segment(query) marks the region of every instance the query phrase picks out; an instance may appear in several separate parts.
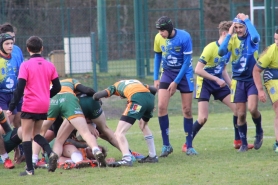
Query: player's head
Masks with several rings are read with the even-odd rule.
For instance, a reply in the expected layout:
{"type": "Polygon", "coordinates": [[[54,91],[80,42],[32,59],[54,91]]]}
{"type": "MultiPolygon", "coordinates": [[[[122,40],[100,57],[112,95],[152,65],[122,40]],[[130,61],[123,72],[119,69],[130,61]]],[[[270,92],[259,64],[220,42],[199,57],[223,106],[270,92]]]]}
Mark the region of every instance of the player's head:
{"type": "Polygon", "coordinates": [[[228,33],[229,29],[233,23],[232,21],[224,21],[220,22],[220,23],[218,27],[219,31],[219,36],[220,36],[224,33],[228,33]]]}
{"type": "Polygon", "coordinates": [[[276,29],[274,36],[274,40],[277,47],[278,47],[278,29],[276,29]]]}
{"type": "Polygon", "coordinates": [[[9,23],[5,23],[1,25],[0,28],[0,33],[5,33],[10,34],[14,39],[14,43],[15,41],[15,28],[9,23]]]}
{"type": "Polygon", "coordinates": [[[26,41],[26,45],[28,52],[36,53],[40,53],[42,51],[43,47],[43,41],[40,37],[36,36],[32,36],[26,41]]]}
{"type": "MultiPolygon", "coordinates": [[[[164,31],[166,30],[168,34],[167,37],[168,38],[169,38],[174,28],[173,29],[173,25],[172,22],[170,18],[166,16],[163,16],[159,18],[156,22],[156,29],[161,30],[159,31],[164,31]]],[[[163,37],[166,35],[162,35],[163,37]]]]}
{"type": "Polygon", "coordinates": [[[235,23],[234,29],[236,33],[239,38],[244,37],[247,33],[248,29],[247,31],[247,27],[245,23],[245,22],[240,19],[236,17],[235,19],[234,17],[233,23],[235,23]]]}
{"type": "Polygon", "coordinates": [[[7,55],[8,53],[9,55],[12,51],[14,41],[12,36],[6,33],[1,33],[0,36],[0,48],[1,52],[2,52],[7,55]]]}

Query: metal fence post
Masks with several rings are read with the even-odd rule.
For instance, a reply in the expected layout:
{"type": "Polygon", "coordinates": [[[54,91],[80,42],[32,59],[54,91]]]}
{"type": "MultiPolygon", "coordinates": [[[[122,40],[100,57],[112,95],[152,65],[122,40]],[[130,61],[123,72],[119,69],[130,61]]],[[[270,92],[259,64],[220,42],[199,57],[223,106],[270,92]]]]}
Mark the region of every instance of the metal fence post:
{"type": "Polygon", "coordinates": [[[93,58],[91,58],[93,70],[92,78],[94,79],[92,79],[93,83],[93,89],[96,91],[98,91],[97,73],[96,68],[96,62],[97,64],[96,57],[96,50],[95,43],[96,41],[95,37],[95,33],[93,32],[91,32],[91,57],[93,58]]]}
{"type": "Polygon", "coordinates": [[[107,49],[107,40],[106,21],[106,0],[98,0],[97,3],[97,15],[98,33],[99,52],[99,63],[100,67],[99,68],[100,72],[108,72],[107,59],[108,54],[107,49]]]}

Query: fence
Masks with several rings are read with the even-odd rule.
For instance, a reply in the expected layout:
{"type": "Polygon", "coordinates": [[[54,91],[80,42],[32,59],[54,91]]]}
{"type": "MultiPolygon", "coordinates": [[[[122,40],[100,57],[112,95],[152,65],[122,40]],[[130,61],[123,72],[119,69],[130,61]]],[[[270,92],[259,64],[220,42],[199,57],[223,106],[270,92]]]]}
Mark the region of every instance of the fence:
{"type": "MultiPolygon", "coordinates": [[[[221,20],[232,20],[238,11],[249,13],[249,0],[226,0],[224,1],[216,0],[213,5],[210,1],[172,0],[95,0],[73,1],[74,0],[47,1],[47,4],[43,1],[30,0],[28,4],[14,0],[0,0],[0,23],[9,22],[13,24],[17,29],[16,42],[22,49],[27,59],[28,55],[24,48],[26,39],[32,35],[37,35],[43,38],[44,42],[44,50],[43,55],[50,59],[56,57],[50,57],[57,51],[65,51],[64,60],[60,56],[57,62],[61,62],[59,70],[65,70],[61,72],[61,78],[73,77],[78,79],[83,83],[96,89],[101,90],[121,79],[137,78],[145,83],[152,84],[153,60],[153,41],[154,37],[157,32],[154,25],[155,21],[162,15],[168,15],[172,20],[176,28],[185,29],[192,35],[193,45],[194,65],[197,63],[198,57],[205,45],[219,38],[217,26],[221,20]]],[[[103,101],[107,117],[118,117],[121,113],[124,107],[125,101],[113,97],[103,101]]],[[[264,20],[265,12],[262,10],[255,12],[255,24],[261,36],[261,41],[260,52],[266,45],[266,37],[267,30],[273,34],[274,27],[265,27],[264,20]]],[[[181,114],[180,93],[176,93],[170,103],[170,107],[169,114],[181,114]]],[[[216,113],[218,112],[229,111],[217,102],[211,100],[210,105],[210,111],[216,113]]],[[[193,109],[193,114],[197,114],[197,104],[194,100],[193,109]]],[[[264,1],[260,1],[255,5],[261,5],[264,1]]],[[[274,20],[274,25],[278,25],[278,20],[274,20]]],[[[276,1],[272,5],[274,8],[278,3],[276,1]]],[[[277,15],[277,10],[276,8],[273,15],[277,15]]],[[[268,104],[263,106],[270,107],[268,104]]],[[[64,53],[59,52],[60,55],[64,53]]]]}

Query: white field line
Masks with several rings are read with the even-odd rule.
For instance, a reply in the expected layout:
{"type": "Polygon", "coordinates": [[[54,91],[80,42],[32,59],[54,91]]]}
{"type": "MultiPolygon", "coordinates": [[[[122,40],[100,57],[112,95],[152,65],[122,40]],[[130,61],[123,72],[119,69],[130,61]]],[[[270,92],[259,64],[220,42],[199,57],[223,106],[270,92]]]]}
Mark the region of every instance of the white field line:
{"type": "MultiPolygon", "coordinates": [[[[232,130],[235,128],[229,127],[215,127],[203,126],[205,127],[200,130],[232,130]]],[[[173,137],[176,134],[174,133],[178,133],[184,130],[183,129],[182,125],[180,129],[171,129],[171,124],[170,126],[170,134],[171,136],[169,137],[173,137]]],[[[125,134],[130,135],[142,135],[142,132],[141,131],[131,132],[129,131],[125,134]]],[[[264,135],[264,139],[271,139],[275,138],[274,135],[274,130],[273,132],[273,136],[268,136],[264,135]]],[[[153,129],[151,130],[154,135],[162,133],[161,132],[160,130],[156,130],[154,131],[153,129]]],[[[255,126],[248,126],[248,130],[251,129],[255,129],[255,126]]],[[[263,128],[273,128],[273,126],[263,126],[263,128]]],[[[246,134],[249,135],[248,140],[250,139],[254,139],[254,136],[251,136],[250,138],[250,134],[246,134]]],[[[135,127],[137,126],[135,125],[134,125],[135,127]]],[[[139,131],[139,128],[138,129],[139,131]]]]}

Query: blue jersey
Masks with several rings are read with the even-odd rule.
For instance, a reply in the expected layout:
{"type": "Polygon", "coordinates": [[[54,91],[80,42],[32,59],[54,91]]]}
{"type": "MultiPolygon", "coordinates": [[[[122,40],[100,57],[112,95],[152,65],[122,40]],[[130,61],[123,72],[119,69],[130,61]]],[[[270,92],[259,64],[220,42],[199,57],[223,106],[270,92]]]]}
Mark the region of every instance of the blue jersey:
{"type": "MultiPolygon", "coordinates": [[[[163,69],[171,69],[169,70],[181,69],[182,66],[184,61],[184,57],[190,57],[191,59],[192,49],[192,43],[191,38],[188,32],[179,29],[175,29],[175,34],[173,38],[169,39],[165,39],[158,33],[155,38],[154,51],[158,53],[162,51],[162,65],[163,69]]],[[[187,70],[192,70],[192,64],[189,69],[187,70]]]]}
{"type": "Polygon", "coordinates": [[[232,53],[231,58],[232,56],[232,78],[236,80],[245,81],[253,81],[253,76],[252,74],[254,65],[255,65],[258,58],[259,39],[259,35],[256,30],[251,23],[249,19],[248,18],[245,22],[247,26],[248,30],[247,35],[242,38],[239,38],[235,35],[231,37],[230,33],[226,37],[224,41],[221,45],[219,49],[219,53],[225,54],[224,50],[226,49],[232,53]],[[258,42],[253,42],[256,40],[258,42]]]}
{"type": "Polygon", "coordinates": [[[13,92],[16,88],[18,79],[17,79],[19,71],[20,66],[23,61],[23,56],[21,50],[16,46],[15,48],[14,46],[11,56],[11,58],[6,58],[0,57],[0,71],[1,69],[0,78],[0,92],[9,93],[9,92],[13,92]]]}
{"type": "MultiPolygon", "coordinates": [[[[193,73],[192,62],[192,42],[191,37],[189,33],[183,30],[177,29],[175,29],[175,36],[169,39],[165,39],[158,33],[155,38],[154,43],[154,51],[157,53],[162,53],[162,68],[167,70],[180,71],[181,71],[181,75],[178,75],[175,81],[175,82],[179,83],[182,77],[186,73],[193,73]]],[[[159,68],[155,68],[155,70],[160,70],[159,69],[159,68]]],[[[156,75],[158,73],[155,71],[156,75]]]]}

